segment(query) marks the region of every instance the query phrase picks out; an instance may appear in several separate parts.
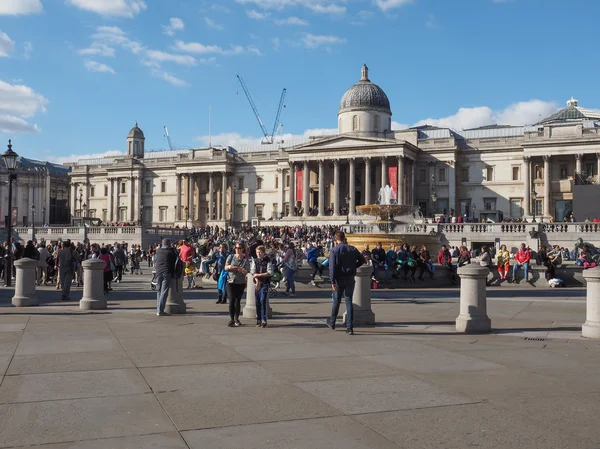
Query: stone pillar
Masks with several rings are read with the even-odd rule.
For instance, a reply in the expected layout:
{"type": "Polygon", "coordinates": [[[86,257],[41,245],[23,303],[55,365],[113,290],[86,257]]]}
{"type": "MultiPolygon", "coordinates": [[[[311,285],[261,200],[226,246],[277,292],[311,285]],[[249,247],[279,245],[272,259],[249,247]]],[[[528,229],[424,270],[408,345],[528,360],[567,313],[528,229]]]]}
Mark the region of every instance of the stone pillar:
{"type": "Polygon", "coordinates": [[[531,181],[530,158],[526,156],[522,158],[524,162],[522,166],[523,177],[524,191],[524,197],[523,204],[524,216],[526,217],[530,216],[532,210],[531,207],[531,181]]]}
{"type": "Polygon", "coordinates": [[[398,156],[397,180],[397,204],[404,205],[406,200],[405,191],[404,163],[404,156],[398,156]]]}
{"type": "Polygon", "coordinates": [[[114,192],[115,196],[114,205],[114,211],[115,217],[114,221],[120,221],[119,213],[120,207],[120,182],[119,178],[114,178],[115,186],[114,192]]]}
{"type": "Polygon", "coordinates": [[[323,159],[318,161],[319,167],[319,185],[318,208],[318,215],[321,217],[325,216],[325,191],[326,189],[325,184],[324,163],[323,159]]]}
{"type": "Polygon", "coordinates": [[[385,185],[389,185],[388,175],[387,171],[387,158],[385,157],[381,157],[381,187],[384,187],[385,185]]]}
{"type": "Polygon", "coordinates": [[[596,177],[596,181],[599,182],[600,180],[600,153],[596,153],[597,161],[596,177]]]}
{"type": "Polygon", "coordinates": [[[15,293],[12,299],[13,306],[18,307],[23,307],[38,306],[38,300],[36,290],[36,269],[38,266],[38,261],[27,258],[23,258],[13,262],[16,268],[15,293]]]}
{"type": "Polygon", "coordinates": [[[92,259],[82,262],[84,282],[83,292],[83,296],[80,302],[80,310],[98,310],[107,309],[107,301],[104,292],[103,285],[104,269],[105,265],[104,261],[96,259],[92,259]]]}
{"type": "MultiPolygon", "coordinates": [[[[136,199],[135,201],[137,214],[136,219],[139,219],[140,224],[144,223],[143,222],[143,207],[141,206],[143,198],[143,174],[137,177],[136,192],[136,199]]],[[[89,205],[88,208],[89,210],[89,205]]]]}
{"type": "Polygon", "coordinates": [[[226,172],[222,172],[221,200],[222,214],[222,220],[225,221],[227,220],[227,174],[226,172]]]}
{"type": "Polygon", "coordinates": [[[302,200],[303,214],[304,218],[309,216],[309,204],[310,198],[309,194],[310,184],[309,185],[310,177],[310,170],[308,161],[304,161],[303,174],[303,196],[302,200]]]}
{"type": "MultiPolygon", "coordinates": [[[[71,190],[70,195],[70,201],[71,205],[70,206],[71,216],[75,218],[76,204],[76,195],[77,187],[75,183],[71,183],[70,186],[71,190]]],[[[17,182],[13,182],[13,190],[16,191],[15,187],[17,186],[17,182]]],[[[13,207],[19,207],[17,203],[13,202],[13,207]]],[[[9,213],[9,217],[11,215],[10,211],[9,213]]]]}
{"type": "Polygon", "coordinates": [[[600,267],[583,270],[583,276],[586,281],[587,286],[586,309],[586,320],[582,327],[582,337],[600,339],[600,267]]]}
{"type": "Polygon", "coordinates": [[[45,220],[49,225],[50,221],[50,207],[51,185],[51,177],[49,171],[48,171],[46,175],[45,182],[45,196],[44,203],[45,201],[46,213],[45,220]]]}
{"type": "MultiPolygon", "coordinates": [[[[187,217],[192,218],[194,214],[193,215],[194,209],[194,192],[195,188],[194,175],[192,174],[188,174],[188,205],[187,203],[188,210],[187,214],[180,219],[185,220],[187,217]]],[[[224,204],[226,201],[224,198],[224,204]]]]}
{"type": "Polygon", "coordinates": [[[414,160],[411,160],[411,204],[415,206],[416,200],[416,160],[412,159],[414,160]]]}
{"type": "Polygon", "coordinates": [[[134,194],[135,188],[135,177],[131,175],[130,179],[129,200],[130,198],[129,217],[129,221],[134,223],[136,219],[135,214],[135,198],[134,194]]]}
{"type": "Polygon", "coordinates": [[[289,197],[289,212],[288,217],[295,217],[295,205],[296,199],[295,201],[296,183],[296,168],[294,164],[290,162],[290,174],[289,197]]]}
{"type": "MultiPolygon", "coordinates": [[[[252,274],[247,275],[246,297],[244,306],[242,312],[242,316],[245,318],[255,320],[257,319],[257,314],[255,294],[256,290],[256,286],[252,274]]],[[[272,309],[269,302],[271,301],[267,300],[267,318],[272,320],[272,309]]]]}
{"type": "Polygon", "coordinates": [[[372,195],[371,192],[371,180],[370,175],[371,171],[370,158],[365,158],[365,180],[364,178],[365,193],[364,204],[366,205],[371,204],[372,195]]]}
{"type": "Polygon", "coordinates": [[[277,169],[279,182],[278,183],[278,201],[277,199],[278,207],[278,212],[276,217],[273,218],[279,219],[282,215],[282,212],[284,212],[284,202],[285,204],[284,195],[285,170],[281,169],[277,169]]]}
{"type": "Polygon", "coordinates": [[[453,209],[456,216],[457,209],[461,206],[457,205],[456,196],[456,178],[455,165],[455,161],[449,161],[448,166],[448,178],[449,200],[449,207],[448,214],[453,209]]]}
{"type": "Polygon", "coordinates": [[[179,277],[178,279],[172,278],[171,283],[167,298],[165,310],[168,313],[173,315],[182,314],[186,314],[186,304],[183,300],[183,282],[184,276],[179,277]]]}
{"type": "Polygon", "coordinates": [[[543,156],[544,162],[544,201],[543,214],[545,218],[551,217],[551,159],[549,155],[545,155],[547,156],[543,156]]]}
{"type": "Polygon", "coordinates": [[[209,214],[208,220],[213,220],[214,212],[214,181],[213,174],[211,171],[208,176],[209,176],[208,202],[208,216],[209,214]]]}
{"type": "MultiPolygon", "coordinates": [[[[177,173],[176,178],[176,191],[177,211],[178,211],[177,215],[177,219],[181,221],[181,209],[182,207],[181,200],[183,192],[182,191],[182,175],[177,173]]],[[[212,173],[211,176],[212,178],[212,173]]]]}
{"type": "Polygon", "coordinates": [[[356,185],[355,180],[356,182],[355,165],[355,159],[350,157],[349,161],[349,190],[348,194],[350,198],[349,206],[349,215],[355,215],[356,199],[356,185]]]}
{"type": "Polygon", "coordinates": [[[582,160],[583,154],[575,154],[576,166],[575,170],[576,174],[580,175],[582,170],[582,160]]]}
{"type": "Polygon", "coordinates": [[[334,168],[334,180],[333,184],[334,192],[334,207],[333,216],[339,216],[340,210],[340,160],[336,159],[337,160],[333,160],[334,168]]]}
{"type": "Polygon", "coordinates": [[[456,320],[456,331],[469,334],[482,333],[489,333],[491,330],[491,321],[487,314],[486,283],[489,272],[488,268],[473,264],[458,268],[458,274],[461,280],[460,297],[460,313],[456,320]]]}
{"type": "Polygon", "coordinates": [[[107,178],[108,182],[108,196],[109,194],[108,203],[108,212],[107,219],[110,223],[114,221],[114,185],[113,178],[107,178]]]}
{"type": "MultiPolygon", "coordinates": [[[[357,269],[357,273],[355,277],[355,287],[352,300],[354,313],[352,326],[357,327],[363,325],[375,325],[375,315],[371,308],[371,278],[373,267],[369,264],[365,264],[357,269]]],[[[347,312],[345,312],[343,316],[343,324],[346,324],[347,312]]]]}

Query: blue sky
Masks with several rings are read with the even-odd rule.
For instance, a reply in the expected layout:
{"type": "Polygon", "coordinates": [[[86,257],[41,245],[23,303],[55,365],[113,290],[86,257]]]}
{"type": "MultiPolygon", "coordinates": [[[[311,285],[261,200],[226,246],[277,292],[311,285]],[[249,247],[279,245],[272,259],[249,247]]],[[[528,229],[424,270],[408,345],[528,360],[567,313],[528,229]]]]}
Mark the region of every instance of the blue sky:
{"type": "Polygon", "coordinates": [[[209,108],[212,104],[212,144],[255,144],[262,134],[235,75],[240,73],[250,89],[267,127],[271,129],[282,88],[287,88],[286,107],[282,113],[283,135],[287,141],[334,131],[339,101],[346,89],[358,80],[363,62],[370,67],[370,79],[384,89],[390,99],[395,127],[401,128],[427,122],[461,129],[493,123],[518,124],[532,123],[563,106],[572,95],[586,108],[600,108],[600,91],[592,88],[599,64],[595,48],[599,3],[586,1],[522,0],[143,0],[0,0],[0,135],[2,146],[12,137],[15,150],[23,156],[60,161],[72,159],[72,155],[88,155],[125,150],[126,135],[136,121],[145,132],[147,149],[167,149],[163,126],[167,125],[176,147],[199,147],[207,145],[209,108]]]}

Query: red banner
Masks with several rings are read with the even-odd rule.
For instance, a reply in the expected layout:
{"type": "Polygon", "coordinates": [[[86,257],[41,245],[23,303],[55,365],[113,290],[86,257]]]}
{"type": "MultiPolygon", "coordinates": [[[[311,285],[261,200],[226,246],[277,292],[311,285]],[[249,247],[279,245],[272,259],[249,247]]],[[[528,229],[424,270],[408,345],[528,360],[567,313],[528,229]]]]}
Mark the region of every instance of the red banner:
{"type": "Polygon", "coordinates": [[[296,203],[303,200],[303,171],[297,171],[296,174],[296,195],[295,197],[296,203]]]}
{"type": "Polygon", "coordinates": [[[398,167],[391,166],[389,167],[388,168],[388,174],[390,186],[395,195],[396,199],[397,198],[398,186],[398,167]]]}

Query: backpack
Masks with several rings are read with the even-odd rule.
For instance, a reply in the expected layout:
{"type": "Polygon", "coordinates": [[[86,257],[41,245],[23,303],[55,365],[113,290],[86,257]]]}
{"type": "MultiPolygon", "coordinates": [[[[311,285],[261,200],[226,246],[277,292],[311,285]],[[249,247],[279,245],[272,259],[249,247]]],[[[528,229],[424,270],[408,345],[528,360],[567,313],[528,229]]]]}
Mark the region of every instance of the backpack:
{"type": "Polygon", "coordinates": [[[183,275],[184,271],[184,264],[182,260],[180,258],[178,254],[176,260],[175,264],[174,273],[173,277],[176,279],[180,279],[183,275]]]}

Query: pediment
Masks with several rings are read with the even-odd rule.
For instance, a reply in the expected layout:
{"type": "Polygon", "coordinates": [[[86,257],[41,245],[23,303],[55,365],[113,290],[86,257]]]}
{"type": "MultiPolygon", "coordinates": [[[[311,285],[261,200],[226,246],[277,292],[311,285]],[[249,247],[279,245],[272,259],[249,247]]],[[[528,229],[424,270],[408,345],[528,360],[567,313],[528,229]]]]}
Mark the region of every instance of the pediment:
{"type": "Polygon", "coordinates": [[[315,140],[311,142],[288,148],[286,148],[286,152],[291,153],[333,149],[350,149],[364,147],[372,148],[377,147],[381,148],[402,146],[405,142],[385,139],[365,137],[343,136],[332,136],[315,140]]]}

